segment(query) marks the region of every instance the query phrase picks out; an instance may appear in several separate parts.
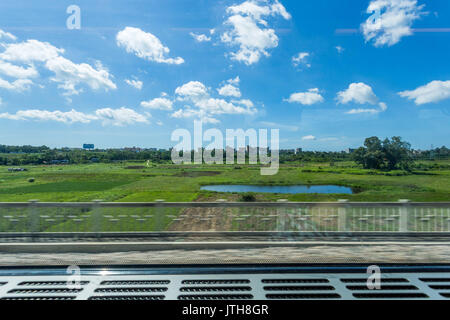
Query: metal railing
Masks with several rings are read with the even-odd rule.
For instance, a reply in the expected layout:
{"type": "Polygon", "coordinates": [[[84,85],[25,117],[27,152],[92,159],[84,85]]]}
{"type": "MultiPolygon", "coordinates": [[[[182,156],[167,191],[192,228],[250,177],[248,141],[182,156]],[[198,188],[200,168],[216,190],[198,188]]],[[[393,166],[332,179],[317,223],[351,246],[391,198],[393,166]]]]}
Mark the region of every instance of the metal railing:
{"type": "Polygon", "coordinates": [[[98,201],[79,203],[46,203],[31,200],[27,203],[0,203],[0,235],[15,233],[40,234],[51,233],[143,233],[188,232],[290,232],[298,233],[307,232],[403,232],[407,233],[450,232],[450,202],[440,203],[416,203],[402,200],[398,202],[376,203],[347,202],[345,199],[338,202],[291,202],[284,201],[272,202],[228,202],[224,201],[212,202],[170,203],[162,200],[150,203],[111,203],[98,201]]]}

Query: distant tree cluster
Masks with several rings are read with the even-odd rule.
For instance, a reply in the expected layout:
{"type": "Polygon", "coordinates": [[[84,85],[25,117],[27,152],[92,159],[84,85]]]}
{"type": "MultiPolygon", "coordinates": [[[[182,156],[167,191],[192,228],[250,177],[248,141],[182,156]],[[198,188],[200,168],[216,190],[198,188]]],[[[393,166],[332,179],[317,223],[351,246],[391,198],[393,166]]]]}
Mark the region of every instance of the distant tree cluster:
{"type": "Polygon", "coordinates": [[[396,169],[411,170],[413,162],[411,146],[408,142],[403,141],[400,137],[392,137],[392,139],[387,138],[382,141],[377,137],[370,137],[365,140],[364,146],[357,149],[353,154],[354,161],[361,165],[366,169],[373,169],[392,170],[396,169]]]}
{"type": "MultiPolygon", "coordinates": [[[[390,170],[397,169],[410,170],[414,160],[424,159],[429,160],[450,158],[450,150],[444,146],[440,148],[424,151],[412,151],[410,144],[397,137],[382,141],[377,137],[370,137],[365,140],[364,146],[352,152],[330,152],[320,151],[280,150],[279,155],[280,163],[299,163],[308,162],[329,163],[333,166],[336,162],[353,160],[367,169],[373,169],[390,170]]],[[[95,150],[73,149],[66,148],[52,149],[46,146],[35,147],[31,146],[12,146],[0,145],[0,165],[18,166],[25,165],[57,164],[61,163],[78,164],[84,164],[96,162],[107,163],[122,161],[149,161],[153,163],[171,163],[171,150],[155,149],[143,149],[135,148],[95,150]]],[[[226,152],[223,151],[224,164],[226,161],[226,152]]],[[[245,153],[247,161],[249,155],[245,153]]]]}

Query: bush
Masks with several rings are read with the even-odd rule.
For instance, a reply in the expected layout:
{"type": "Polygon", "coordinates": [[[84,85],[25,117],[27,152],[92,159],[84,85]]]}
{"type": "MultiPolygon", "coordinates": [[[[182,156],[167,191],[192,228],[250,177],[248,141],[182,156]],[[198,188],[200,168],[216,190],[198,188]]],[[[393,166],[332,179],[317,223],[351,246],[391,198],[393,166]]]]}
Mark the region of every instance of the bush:
{"type": "Polygon", "coordinates": [[[256,198],[254,194],[250,193],[245,193],[240,196],[240,201],[245,202],[252,202],[256,201],[256,198]]]}

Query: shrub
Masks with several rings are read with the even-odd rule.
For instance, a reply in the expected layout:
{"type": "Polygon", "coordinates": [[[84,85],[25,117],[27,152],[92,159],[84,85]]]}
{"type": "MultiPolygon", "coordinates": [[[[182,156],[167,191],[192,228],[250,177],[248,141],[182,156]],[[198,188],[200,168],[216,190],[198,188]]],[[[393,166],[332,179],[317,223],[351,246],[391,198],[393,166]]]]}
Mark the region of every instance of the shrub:
{"type": "Polygon", "coordinates": [[[254,194],[250,193],[245,193],[240,196],[240,201],[245,202],[252,202],[256,201],[256,198],[254,194]]]}

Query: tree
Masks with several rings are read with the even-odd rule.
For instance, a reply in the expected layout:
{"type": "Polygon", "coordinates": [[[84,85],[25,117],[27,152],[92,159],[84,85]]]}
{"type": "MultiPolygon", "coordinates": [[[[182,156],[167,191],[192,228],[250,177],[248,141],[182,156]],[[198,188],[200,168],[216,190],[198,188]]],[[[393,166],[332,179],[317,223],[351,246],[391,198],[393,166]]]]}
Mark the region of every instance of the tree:
{"type": "Polygon", "coordinates": [[[393,170],[397,168],[406,170],[410,170],[412,163],[411,146],[408,142],[402,141],[401,137],[393,137],[390,141],[387,137],[383,142],[377,137],[370,137],[365,140],[364,147],[361,147],[355,151],[353,156],[355,161],[366,169],[378,169],[393,170]]]}
{"type": "Polygon", "coordinates": [[[407,142],[401,140],[401,137],[392,137],[392,140],[386,139],[383,142],[383,151],[385,158],[385,166],[387,170],[392,170],[398,167],[405,170],[410,170],[412,163],[411,145],[407,142]]]}

